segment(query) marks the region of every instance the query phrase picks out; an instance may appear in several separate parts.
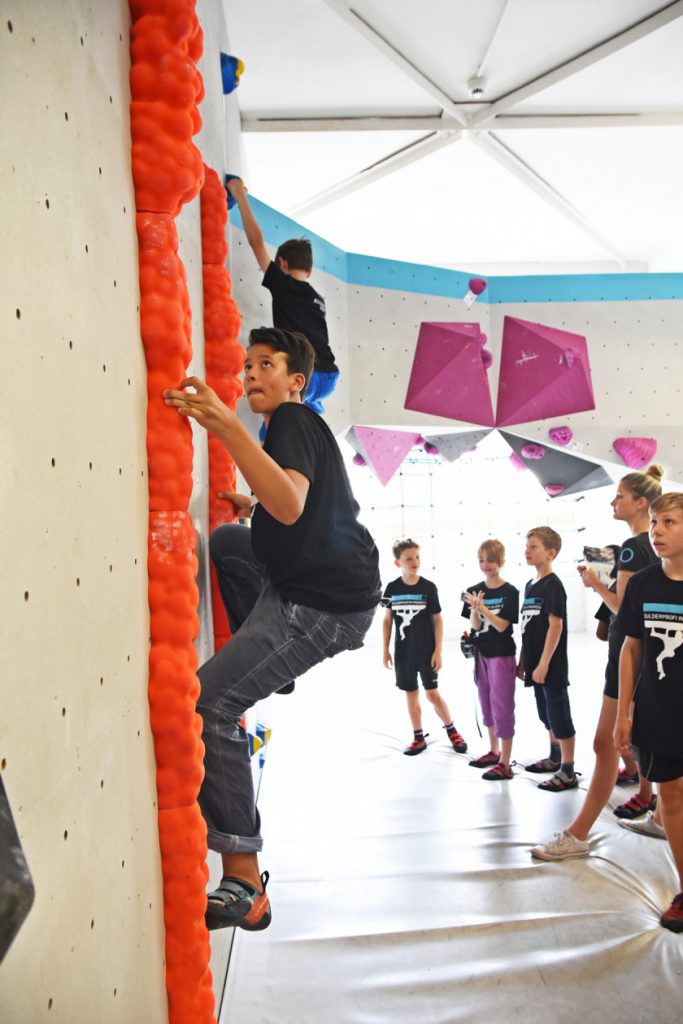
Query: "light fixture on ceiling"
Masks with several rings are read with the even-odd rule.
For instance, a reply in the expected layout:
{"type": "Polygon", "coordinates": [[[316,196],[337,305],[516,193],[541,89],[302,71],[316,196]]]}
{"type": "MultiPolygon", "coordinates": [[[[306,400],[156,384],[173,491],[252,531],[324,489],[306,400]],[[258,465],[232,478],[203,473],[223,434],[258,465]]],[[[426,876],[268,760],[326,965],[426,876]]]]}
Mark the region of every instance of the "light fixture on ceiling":
{"type": "Polygon", "coordinates": [[[483,97],[486,84],[486,80],[482,77],[476,75],[467,80],[467,85],[469,96],[473,99],[479,99],[483,97]]]}

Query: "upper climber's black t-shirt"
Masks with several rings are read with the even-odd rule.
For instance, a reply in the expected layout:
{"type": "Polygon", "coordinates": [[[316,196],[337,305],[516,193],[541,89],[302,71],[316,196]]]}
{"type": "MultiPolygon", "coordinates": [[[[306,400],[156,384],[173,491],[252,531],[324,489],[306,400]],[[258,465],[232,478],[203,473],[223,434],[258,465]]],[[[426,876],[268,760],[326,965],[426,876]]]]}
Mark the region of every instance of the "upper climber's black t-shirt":
{"type": "Polygon", "coordinates": [[[307,337],[315,352],[315,369],[324,372],[339,372],[329,342],[324,298],[306,281],[302,281],[283,272],[275,261],[271,261],[265,272],[262,283],[271,293],[272,303],[273,326],[281,329],[301,332],[307,337]]]}

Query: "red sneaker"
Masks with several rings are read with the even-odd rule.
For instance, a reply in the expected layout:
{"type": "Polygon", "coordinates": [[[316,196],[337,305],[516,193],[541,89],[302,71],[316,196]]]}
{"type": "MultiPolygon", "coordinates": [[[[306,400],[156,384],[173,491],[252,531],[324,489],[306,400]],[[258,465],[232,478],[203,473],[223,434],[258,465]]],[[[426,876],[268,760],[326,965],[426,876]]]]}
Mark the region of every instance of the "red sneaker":
{"type": "Polygon", "coordinates": [[[481,776],[485,780],[511,780],[513,777],[513,772],[510,765],[502,763],[498,763],[481,776]]]}
{"type": "Polygon", "coordinates": [[[683,932],[683,892],[675,896],[670,906],[662,915],[660,919],[660,924],[669,930],[678,933],[683,932]]]}
{"type": "Polygon", "coordinates": [[[500,759],[500,755],[490,751],[477,758],[469,761],[469,766],[476,768],[488,768],[499,763],[500,759]]]}
{"type": "Polygon", "coordinates": [[[424,738],[420,739],[415,738],[402,752],[406,755],[411,756],[419,754],[427,748],[426,740],[424,738]]]}
{"type": "Polygon", "coordinates": [[[656,796],[649,802],[642,799],[639,794],[635,794],[631,799],[616,807],[613,812],[618,817],[624,819],[632,820],[642,816],[648,812],[656,810],[656,796]]]}
{"type": "Polygon", "coordinates": [[[468,744],[457,730],[454,730],[448,734],[450,741],[456,753],[465,753],[468,748],[468,744]]]}

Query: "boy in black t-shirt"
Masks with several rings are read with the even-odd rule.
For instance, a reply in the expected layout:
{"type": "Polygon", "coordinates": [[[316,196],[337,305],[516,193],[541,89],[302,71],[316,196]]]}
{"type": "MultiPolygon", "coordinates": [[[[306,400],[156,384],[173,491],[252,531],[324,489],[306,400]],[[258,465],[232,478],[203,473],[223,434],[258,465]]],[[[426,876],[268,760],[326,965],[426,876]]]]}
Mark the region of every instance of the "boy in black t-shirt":
{"type": "Polygon", "coordinates": [[[637,747],[641,774],[657,784],[664,826],[679,877],[679,892],[659,920],[670,931],[683,932],[683,726],[683,493],[668,493],[658,498],[650,505],[650,535],[654,549],[663,561],[634,574],[627,584],[622,604],[616,619],[616,628],[625,636],[619,665],[619,701],[614,737],[615,745],[622,755],[631,753],[631,740],[637,747]],[[633,700],[633,722],[629,719],[633,700]]]}
{"type": "Polygon", "coordinates": [[[284,330],[300,332],[306,336],[315,351],[315,364],[313,373],[307,387],[304,403],[320,414],[324,412],[323,401],[333,392],[340,375],[329,342],[324,299],[309,283],[313,265],[311,243],[306,239],[291,239],[279,245],[275,260],[271,260],[265,245],[262,232],[248,201],[246,187],[240,178],[232,178],[226,182],[226,187],[237,202],[246,236],[264,276],[262,283],[271,293],[273,325],[284,330]]]}
{"type": "Polygon", "coordinates": [[[262,847],[259,816],[255,803],[247,734],[239,723],[246,710],[316,664],[340,652],[361,647],[381,594],[377,550],[369,533],[357,520],[358,510],[339,450],[327,423],[300,401],[313,365],[313,350],[304,335],[268,328],[252,331],[245,364],[245,390],[251,410],[263,416],[268,428],[262,448],[208,386],[194,376],[182,381],[181,390],[164,391],[165,401],[209,430],[226,446],[258,501],[252,521],[253,570],[261,575],[263,585],[255,605],[232,639],[199,670],[201,693],[197,708],[203,720],[205,775],[198,801],[207,824],[209,848],[222,853],[224,875],[219,888],[208,896],[207,925],[211,928],[234,926],[260,931],[271,922],[270,906],[265,891],[267,872],[260,876],[257,855],[262,847]]]}
{"type": "Polygon", "coordinates": [[[533,686],[539,716],[550,735],[550,756],[526,766],[526,770],[536,773],[555,772],[551,779],[539,784],[541,790],[556,792],[577,788],[578,782],[574,769],[575,734],[567,691],[568,685],[566,595],[563,585],[553,571],[553,562],[561,548],[561,538],[552,528],[541,526],[528,531],[525,554],[527,563],[536,569],[537,577],[526,584],[521,616],[522,628],[522,651],[518,667],[518,676],[524,679],[526,686],[533,686]]]}
{"type": "Polygon", "coordinates": [[[479,565],[486,579],[464,593],[463,617],[467,617],[476,636],[474,673],[484,724],[488,728],[490,748],[489,752],[469,762],[474,768],[488,768],[482,777],[487,780],[511,780],[513,775],[510,763],[515,721],[516,647],[511,626],[518,621],[519,593],[515,587],[504,581],[500,574],[505,558],[505,548],[499,540],[490,539],[483,542],[478,551],[479,565]]]}
{"type": "Polygon", "coordinates": [[[442,664],[442,648],[443,626],[437,589],[435,584],[419,576],[420,558],[419,547],[414,541],[407,539],[395,543],[392,549],[396,566],[401,569],[401,576],[387,585],[381,603],[386,608],[383,626],[383,659],[385,667],[391,667],[390,639],[393,625],[395,629],[394,663],[397,687],[406,693],[408,711],[414,734],[413,740],[403,752],[408,756],[416,755],[426,749],[426,735],[423,731],[418,686],[418,674],[422,682],[427,698],[444,724],[449,739],[456,753],[465,753],[467,744],[455,728],[447,705],[438,690],[438,673],[442,664]]]}

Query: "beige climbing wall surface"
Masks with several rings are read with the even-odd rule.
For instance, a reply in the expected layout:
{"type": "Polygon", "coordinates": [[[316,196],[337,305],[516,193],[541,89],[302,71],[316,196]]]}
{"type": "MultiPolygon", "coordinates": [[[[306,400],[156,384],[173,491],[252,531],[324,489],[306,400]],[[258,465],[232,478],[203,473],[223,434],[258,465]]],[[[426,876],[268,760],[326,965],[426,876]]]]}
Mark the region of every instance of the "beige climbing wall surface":
{"type": "Polygon", "coordinates": [[[36,887],[36,902],[0,969],[0,1018],[3,1024],[165,1022],[164,943],[153,753],[148,721],[147,487],[145,441],[146,374],[138,324],[138,266],[130,160],[129,105],[129,10],[124,0],[2,0],[0,27],[0,92],[2,99],[0,226],[0,343],[2,347],[0,477],[2,541],[0,555],[3,606],[3,670],[0,680],[0,758],[4,781],[36,887]]]}

